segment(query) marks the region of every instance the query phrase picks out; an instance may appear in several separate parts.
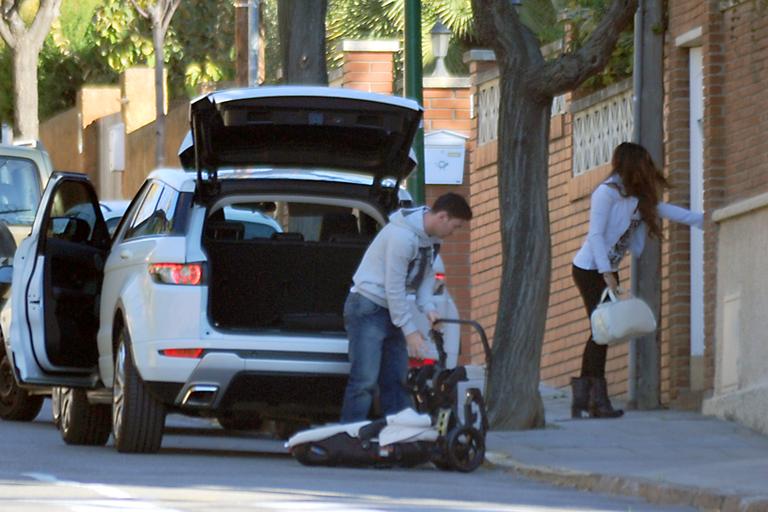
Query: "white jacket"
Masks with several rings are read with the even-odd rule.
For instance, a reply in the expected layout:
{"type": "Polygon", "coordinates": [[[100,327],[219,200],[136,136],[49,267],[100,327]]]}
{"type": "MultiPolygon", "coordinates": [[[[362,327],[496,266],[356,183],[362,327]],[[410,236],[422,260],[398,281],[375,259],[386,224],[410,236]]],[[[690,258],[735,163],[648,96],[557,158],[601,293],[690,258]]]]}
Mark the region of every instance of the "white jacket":
{"type": "MultiPolygon", "coordinates": [[[[618,270],[611,267],[608,256],[609,250],[613,247],[628,228],[638,203],[638,198],[632,196],[624,197],[617,188],[608,184],[615,183],[621,188],[621,179],[615,173],[597,187],[591,197],[589,229],[586,239],[573,260],[573,265],[586,270],[597,270],[602,273],[618,270]]],[[[657,210],[659,217],[701,229],[703,225],[703,214],[665,203],[658,203],[657,210]]],[[[640,256],[643,250],[647,231],[646,224],[642,221],[630,239],[629,250],[635,256],[640,256]]]]}

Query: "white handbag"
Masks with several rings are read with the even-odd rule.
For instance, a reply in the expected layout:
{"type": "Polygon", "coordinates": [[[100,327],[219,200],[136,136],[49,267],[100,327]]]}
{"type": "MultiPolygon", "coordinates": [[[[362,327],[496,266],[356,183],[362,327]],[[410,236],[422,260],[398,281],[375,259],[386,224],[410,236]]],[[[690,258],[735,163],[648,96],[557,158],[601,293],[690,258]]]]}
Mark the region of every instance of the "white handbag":
{"type": "Polygon", "coordinates": [[[657,325],[656,320],[649,306],[641,298],[631,297],[624,299],[618,299],[612,290],[605,288],[598,305],[591,315],[591,322],[592,336],[595,343],[603,345],[611,345],[620,343],[636,337],[645,335],[655,332],[657,325]]]}

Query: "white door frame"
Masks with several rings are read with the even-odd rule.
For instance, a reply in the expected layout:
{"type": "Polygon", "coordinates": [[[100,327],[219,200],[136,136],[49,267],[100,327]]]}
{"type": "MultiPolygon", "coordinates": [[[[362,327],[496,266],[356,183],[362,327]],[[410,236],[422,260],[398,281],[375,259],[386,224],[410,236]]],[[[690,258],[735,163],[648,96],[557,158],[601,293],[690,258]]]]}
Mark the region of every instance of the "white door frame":
{"type": "MultiPolygon", "coordinates": [[[[698,46],[689,48],[690,115],[689,120],[690,142],[690,207],[693,211],[704,212],[704,178],[703,174],[704,144],[703,124],[704,108],[702,47],[698,46]]],[[[690,353],[692,357],[703,356],[705,347],[704,332],[704,240],[703,231],[695,228],[690,230],[690,272],[691,276],[690,291],[691,300],[690,323],[691,338],[690,343],[690,353]]]]}

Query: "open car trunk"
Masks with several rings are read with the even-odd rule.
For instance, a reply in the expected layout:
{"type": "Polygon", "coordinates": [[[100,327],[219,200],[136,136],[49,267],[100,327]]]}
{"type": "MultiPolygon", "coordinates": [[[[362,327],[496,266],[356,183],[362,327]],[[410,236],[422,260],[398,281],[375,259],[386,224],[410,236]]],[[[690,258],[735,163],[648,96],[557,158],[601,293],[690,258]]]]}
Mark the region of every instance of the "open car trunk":
{"type": "Polygon", "coordinates": [[[208,250],[210,275],[209,284],[210,313],[213,324],[222,329],[275,329],[293,331],[343,331],[343,305],[352,282],[352,277],[365,251],[366,243],[326,242],[309,242],[286,239],[220,240],[209,239],[206,244],[208,250]]]}
{"type": "MultiPolygon", "coordinates": [[[[309,217],[291,221],[286,227],[302,226],[304,231],[264,233],[263,230],[256,234],[252,224],[235,220],[213,220],[215,213],[207,222],[203,244],[208,254],[209,313],[212,324],[221,329],[232,330],[272,330],[300,332],[344,332],[343,306],[352,283],[352,278],[373,234],[361,233],[355,216],[350,213],[327,212],[311,227],[307,227],[309,217]]],[[[306,205],[291,205],[292,210],[306,209],[306,205]]]]}

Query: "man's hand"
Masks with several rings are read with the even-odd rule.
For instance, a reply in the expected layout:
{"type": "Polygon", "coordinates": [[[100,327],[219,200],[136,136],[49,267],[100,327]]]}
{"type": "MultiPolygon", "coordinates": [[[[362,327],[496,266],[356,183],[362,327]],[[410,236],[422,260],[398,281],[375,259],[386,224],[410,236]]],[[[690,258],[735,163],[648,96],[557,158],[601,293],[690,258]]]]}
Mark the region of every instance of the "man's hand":
{"type": "Polygon", "coordinates": [[[406,340],[408,354],[410,358],[417,359],[422,359],[425,357],[427,349],[424,337],[422,335],[418,330],[405,336],[406,340]]]}
{"type": "Polygon", "coordinates": [[[440,319],[440,315],[435,311],[427,311],[426,315],[430,323],[430,326],[434,327],[434,326],[440,319]]]}

